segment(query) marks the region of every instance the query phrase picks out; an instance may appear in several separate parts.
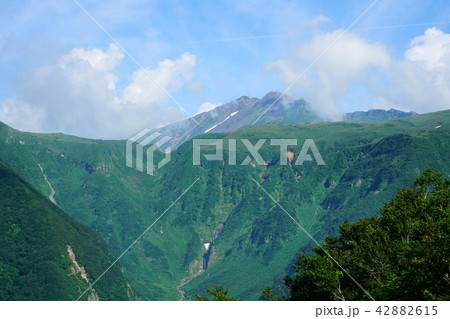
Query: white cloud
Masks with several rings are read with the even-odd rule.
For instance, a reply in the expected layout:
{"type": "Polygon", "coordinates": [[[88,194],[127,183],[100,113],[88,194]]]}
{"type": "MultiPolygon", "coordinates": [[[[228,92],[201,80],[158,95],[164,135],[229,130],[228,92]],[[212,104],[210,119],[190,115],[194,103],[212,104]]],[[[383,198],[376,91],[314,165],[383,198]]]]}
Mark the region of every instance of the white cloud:
{"type": "MultiPolygon", "coordinates": [[[[88,50],[80,48],[74,49],[60,58],[57,64],[43,67],[34,70],[21,79],[16,98],[9,99],[3,102],[0,111],[0,120],[18,129],[43,132],[55,131],[95,138],[124,138],[145,127],[157,127],[183,118],[183,111],[174,106],[163,108],[157,104],[167,99],[165,93],[140,69],[134,72],[130,83],[119,93],[115,87],[120,77],[116,70],[124,56],[116,46],[111,44],[106,51],[96,48],[88,50]]],[[[193,75],[192,70],[196,62],[195,56],[185,52],[179,59],[160,61],[155,69],[146,68],[145,71],[152,75],[164,89],[174,91],[182,87],[193,75]]]]}
{"type": "Polygon", "coordinates": [[[117,46],[111,44],[106,52],[102,51],[101,49],[95,48],[90,50],[86,50],[82,48],[76,48],[69,52],[69,54],[61,57],[58,66],[63,70],[67,70],[66,74],[70,76],[72,81],[81,80],[85,80],[84,77],[93,71],[106,79],[108,85],[107,88],[113,90],[115,89],[115,84],[118,80],[118,77],[114,71],[118,64],[120,63],[124,56],[117,46]],[[84,67],[88,66],[81,64],[89,63],[90,69],[87,73],[84,67]]]}
{"type": "MultiPolygon", "coordinates": [[[[26,123],[26,126],[29,131],[38,132],[42,129],[41,125],[44,117],[44,112],[41,110],[34,110],[28,103],[14,99],[8,99],[3,102],[2,108],[0,112],[2,118],[8,119],[7,123],[26,123]]],[[[13,128],[24,129],[23,127],[19,127],[16,126],[13,128]]]]}
{"type": "Polygon", "coordinates": [[[434,69],[439,69],[448,64],[450,56],[450,34],[446,34],[438,28],[429,28],[424,35],[416,37],[411,41],[410,48],[405,53],[405,59],[411,61],[423,63],[426,68],[431,70],[434,69]]]}
{"type": "Polygon", "coordinates": [[[205,102],[200,105],[198,110],[196,114],[200,114],[201,113],[210,111],[216,108],[217,107],[223,105],[220,102],[216,103],[205,102]]]}
{"type": "MultiPolygon", "coordinates": [[[[370,43],[353,33],[347,33],[329,50],[309,72],[302,77],[293,89],[302,91],[309,102],[318,115],[326,119],[337,120],[341,118],[342,113],[336,102],[345,96],[351,84],[362,80],[365,73],[368,69],[375,67],[387,68],[390,64],[390,57],[386,49],[382,44],[370,43]]],[[[292,58],[285,60],[279,60],[265,65],[265,71],[275,70],[279,72],[282,80],[288,85],[294,82],[305,69],[318,57],[339,37],[343,30],[336,30],[332,32],[315,35],[310,42],[298,45],[292,58]]]]}
{"type": "Polygon", "coordinates": [[[446,109],[450,108],[450,34],[447,34],[436,28],[429,28],[423,35],[415,37],[410,43],[410,47],[406,51],[402,60],[393,65],[388,74],[390,81],[389,85],[379,89],[380,102],[391,107],[405,107],[413,111],[420,112],[428,112],[446,109]]]}
{"type": "MultiPolygon", "coordinates": [[[[311,105],[316,112],[325,119],[338,120],[342,113],[337,101],[342,100],[348,96],[349,88],[353,85],[366,88],[367,93],[378,101],[373,105],[361,105],[362,109],[371,107],[384,108],[394,108],[422,113],[446,109],[450,108],[450,35],[437,28],[430,28],[423,34],[412,39],[409,47],[400,60],[395,60],[381,43],[371,43],[359,36],[350,32],[340,39],[298,83],[291,89],[291,93],[300,92],[311,105]]],[[[304,70],[341,34],[342,30],[336,30],[329,33],[316,34],[310,42],[299,44],[291,58],[268,63],[264,67],[266,71],[277,71],[286,85],[293,83],[304,70]]]]}
{"type": "Polygon", "coordinates": [[[128,102],[133,103],[144,108],[149,106],[165,97],[166,95],[147,74],[157,80],[160,86],[174,90],[179,89],[184,83],[192,78],[192,68],[195,66],[196,60],[194,55],[185,52],[180,58],[174,61],[167,59],[159,63],[156,69],[145,68],[145,70],[141,69],[133,73],[132,82],[123,90],[123,99],[128,102]]]}

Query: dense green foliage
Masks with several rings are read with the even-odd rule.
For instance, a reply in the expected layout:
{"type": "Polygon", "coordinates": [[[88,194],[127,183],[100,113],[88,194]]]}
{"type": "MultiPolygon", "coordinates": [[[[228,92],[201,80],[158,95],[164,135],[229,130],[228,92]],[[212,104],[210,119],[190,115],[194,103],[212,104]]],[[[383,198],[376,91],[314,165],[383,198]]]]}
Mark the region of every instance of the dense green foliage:
{"type": "Polygon", "coordinates": [[[237,299],[233,297],[228,296],[228,289],[224,289],[221,285],[217,285],[213,288],[208,288],[207,291],[211,297],[205,297],[198,295],[194,296],[196,297],[198,301],[238,301],[241,299],[237,299]]]}
{"type": "MultiPolygon", "coordinates": [[[[310,240],[290,219],[252,180],[258,181],[317,240],[322,241],[329,235],[336,235],[345,220],[356,221],[360,218],[376,216],[383,204],[393,197],[397,188],[409,185],[410,181],[429,166],[449,175],[450,130],[446,124],[436,130],[437,125],[449,122],[450,112],[446,111],[378,123],[313,123],[260,125],[229,133],[203,135],[199,138],[223,138],[226,147],[229,139],[237,139],[237,166],[230,166],[226,148],[224,161],[202,161],[200,166],[192,166],[192,141],[186,142],[172,154],[172,160],[152,176],[125,166],[125,142],[83,139],[59,134],[38,134],[22,133],[0,124],[0,156],[34,186],[47,196],[51,191],[37,164],[40,164],[56,192],[55,198],[59,206],[80,222],[93,228],[106,240],[117,257],[198,178],[198,182],[177,202],[121,260],[125,274],[138,299],[173,300],[181,297],[177,288],[183,280],[187,299],[195,299],[194,294],[217,284],[229,288],[237,297],[247,300],[257,299],[260,294],[260,287],[282,283],[284,273],[293,274],[293,256],[300,251],[308,253],[311,246],[310,240]],[[326,162],[326,166],[317,166],[315,162],[306,162],[302,165],[280,165],[279,147],[270,146],[268,140],[259,152],[269,165],[239,165],[249,153],[240,141],[241,137],[249,139],[254,145],[259,138],[298,138],[298,146],[288,147],[297,157],[305,138],[313,139],[326,162]]],[[[212,153],[206,147],[204,153],[212,153]]]]}
{"type": "Polygon", "coordinates": [[[288,298],[278,298],[269,287],[264,290],[263,300],[281,299],[290,300],[365,300],[373,298],[377,300],[450,300],[450,286],[449,267],[450,249],[449,245],[450,235],[450,180],[442,178],[442,174],[437,174],[431,169],[427,169],[415,182],[415,187],[411,189],[401,188],[393,199],[381,210],[381,217],[366,218],[354,223],[345,222],[340,228],[341,234],[337,237],[328,237],[322,249],[318,247],[313,248],[314,256],[308,256],[302,253],[294,266],[296,270],[295,275],[285,277],[285,284],[291,294],[288,298]],[[361,288],[345,273],[343,269],[354,278],[361,288]]]}
{"type": "MultiPolygon", "coordinates": [[[[80,266],[84,268],[91,283],[104,271],[114,259],[105,241],[97,234],[87,227],[80,224],[51,202],[14,172],[10,167],[0,160],[0,300],[75,300],[90,286],[79,274],[72,274],[71,269],[74,265],[69,256],[67,245],[71,247],[80,266]]],[[[95,294],[102,300],[120,300],[129,299],[127,283],[118,265],[116,265],[94,286],[95,294]]],[[[94,298],[93,290],[89,290],[82,299],[94,298]]]]}

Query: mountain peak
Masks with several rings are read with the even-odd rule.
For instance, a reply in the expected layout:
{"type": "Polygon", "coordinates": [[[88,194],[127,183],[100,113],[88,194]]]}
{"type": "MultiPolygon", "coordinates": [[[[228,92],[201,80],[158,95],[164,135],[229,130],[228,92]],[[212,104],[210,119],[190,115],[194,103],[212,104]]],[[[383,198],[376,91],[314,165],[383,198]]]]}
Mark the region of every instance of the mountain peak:
{"type": "Polygon", "coordinates": [[[256,98],[251,98],[247,96],[243,95],[245,96],[242,96],[235,100],[235,102],[242,103],[246,104],[247,103],[252,100],[256,98]]]}
{"type": "Polygon", "coordinates": [[[282,93],[275,91],[271,91],[265,95],[261,100],[262,101],[266,103],[270,101],[270,102],[274,103],[273,102],[278,99],[282,96],[282,93]]]}

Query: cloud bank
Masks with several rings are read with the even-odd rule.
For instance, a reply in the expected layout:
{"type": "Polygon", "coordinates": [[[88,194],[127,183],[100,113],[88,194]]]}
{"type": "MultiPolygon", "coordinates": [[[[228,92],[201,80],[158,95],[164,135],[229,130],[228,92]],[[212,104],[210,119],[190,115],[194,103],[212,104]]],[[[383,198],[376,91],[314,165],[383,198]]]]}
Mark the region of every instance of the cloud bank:
{"type": "MultiPolygon", "coordinates": [[[[385,47],[380,44],[370,44],[356,34],[348,33],[328,51],[314,67],[300,79],[295,89],[303,91],[307,100],[320,117],[330,120],[340,120],[343,112],[335,102],[344,96],[348,89],[350,84],[360,80],[364,71],[371,67],[379,67],[386,68],[389,64],[390,58],[385,47]]],[[[296,48],[293,58],[269,63],[265,67],[266,71],[277,70],[285,83],[293,83],[306,68],[339,37],[343,30],[338,29],[332,32],[316,35],[310,42],[301,44],[296,48]]]]}
{"type": "Polygon", "coordinates": [[[86,137],[101,138],[125,138],[145,127],[154,128],[184,118],[184,113],[170,101],[164,108],[161,104],[168,100],[165,94],[144,72],[148,72],[163,88],[175,92],[193,77],[193,68],[196,63],[196,57],[189,53],[185,53],[175,60],[164,59],[154,68],[138,69],[132,75],[128,84],[120,91],[116,87],[120,78],[117,69],[124,56],[117,46],[111,44],[107,50],[76,48],[60,58],[57,64],[45,66],[32,70],[16,84],[16,97],[5,100],[0,108],[0,120],[18,129],[39,132],[62,132],[86,137]]]}
{"type": "MultiPolygon", "coordinates": [[[[410,45],[401,59],[395,59],[385,46],[380,43],[371,43],[355,33],[348,33],[326,54],[320,60],[308,73],[304,75],[292,89],[290,93],[299,93],[304,96],[314,110],[323,118],[329,120],[341,120],[342,112],[341,107],[336,102],[344,98],[353,84],[363,84],[377,101],[372,107],[385,108],[396,108],[414,111],[420,113],[448,109],[450,105],[450,35],[437,28],[430,28],[422,35],[411,40],[410,45]]],[[[290,58],[267,63],[264,67],[265,72],[277,72],[286,85],[293,83],[299,76],[343,31],[335,30],[331,32],[316,34],[310,41],[298,44],[290,58]]]]}
{"type": "Polygon", "coordinates": [[[388,106],[397,107],[403,106],[419,113],[450,109],[450,34],[447,34],[437,28],[429,28],[423,35],[416,37],[410,42],[410,46],[404,54],[403,59],[393,64],[388,74],[389,83],[378,92],[381,103],[388,106]]]}

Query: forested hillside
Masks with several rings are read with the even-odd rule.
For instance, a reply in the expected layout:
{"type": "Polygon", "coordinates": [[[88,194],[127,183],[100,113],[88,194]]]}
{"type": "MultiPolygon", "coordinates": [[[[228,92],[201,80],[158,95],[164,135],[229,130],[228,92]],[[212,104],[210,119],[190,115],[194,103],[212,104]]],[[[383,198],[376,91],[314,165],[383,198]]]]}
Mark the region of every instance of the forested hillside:
{"type": "MultiPolygon", "coordinates": [[[[400,188],[393,199],[382,208],[380,217],[370,217],[353,223],[345,222],[341,225],[339,236],[329,236],[323,244],[314,248],[312,256],[301,253],[294,265],[295,273],[284,278],[284,286],[262,288],[261,300],[270,301],[288,301],[297,300],[301,301],[390,300],[427,300],[431,301],[450,300],[448,256],[450,255],[448,244],[450,233],[450,180],[428,167],[421,176],[416,179],[412,188],[400,188]]],[[[237,300],[228,290],[219,285],[207,289],[209,296],[195,295],[199,301],[230,301],[237,300]]]]}
{"type": "MultiPolygon", "coordinates": [[[[0,300],[76,300],[103,271],[114,259],[105,241],[94,231],[79,223],[47,199],[38,191],[19,176],[6,164],[0,158],[0,300]]],[[[132,294],[121,271],[121,267],[117,264],[91,289],[82,296],[81,300],[130,300],[132,294]]]]}

